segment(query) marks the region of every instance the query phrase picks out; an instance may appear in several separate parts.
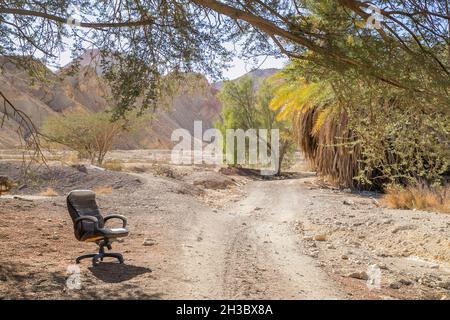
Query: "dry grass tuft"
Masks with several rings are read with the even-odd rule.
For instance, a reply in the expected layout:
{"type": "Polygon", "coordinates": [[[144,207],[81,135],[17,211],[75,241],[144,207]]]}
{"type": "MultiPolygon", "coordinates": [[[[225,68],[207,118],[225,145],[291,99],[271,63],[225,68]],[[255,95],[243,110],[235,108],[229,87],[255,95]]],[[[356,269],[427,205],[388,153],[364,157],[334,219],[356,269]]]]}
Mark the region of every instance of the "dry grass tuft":
{"type": "Polygon", "coordinates": [[[64,155],[62,161],[63,163],[72,164],[78,164],[80,163],[80,159],[78,153],[79,152],[69,152],[65,154],[64,155]]]}
{"type": "Polygon", "coordinates": [[[99,195],[108,195],[112,194],[113,190],[113,188],[109,186],[100,186],[102,187],[97,187],[93,189],[94,192],[99,195]]]}
{"type": "Polygon", "coordinates": [[[53,188],[49,187],[48,187],[46,191],[41,192],[39,195],[42,196],[53,197],[58,196],[58,194],[53,188]]]}
{"type": "Polygon", "coordinates": [[[450,213],[450,186],[442,187],[430,187],[423,183],[419,183],[408,187],[394,186],[387,187],[385,191],[386,193],[381,200],[382,204],[390,208],[403,209],[414,209],[446,213],[450,213]]]}
{"type": "Polygon", "coordinates": [[[113,160],[107,161],[103,163],[102,167],[108,170],[115,171],[123,171],[124,168],[123,161],[118,159],[113,160]]]}
{"type": "Polygon", "coordinates": [[[153,175],[166,177],[174,179],[180,179],[180,175],[174,169],[169,166],[163,165],[157,165],[153,168],[153,173],[155,174],[153,175]]]}
{"type": "Polygon", "coordinates": [[[16,184],[6,176],[0,176],[0,195],[1,197],[2,193],[6,193],[10,191],[10,189],[14,187],[16,184]]]}

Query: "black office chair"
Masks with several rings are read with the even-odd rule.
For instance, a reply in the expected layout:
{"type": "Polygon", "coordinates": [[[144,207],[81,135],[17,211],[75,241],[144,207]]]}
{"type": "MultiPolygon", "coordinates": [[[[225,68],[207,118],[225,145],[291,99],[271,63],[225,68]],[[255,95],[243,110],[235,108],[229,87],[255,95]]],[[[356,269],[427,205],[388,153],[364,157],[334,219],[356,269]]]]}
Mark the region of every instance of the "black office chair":
{"type": "Polygon", "coordinates": [[[74,190],[69,193],[67,197],[67,204],[68,210],[74,224],[74,231],[76,239],[80,241],[91,242],[95,242],[99,247],[99,252],[96,254],[88,254],[80,256],[76,260],[77,265],[83,259],[88,258],[92,258],[92,262],[95,267],[100,259],[102,262],[104,257],[112,257],[118,259],[120,263],[124,262],[122,255],[118,253],[105,253],[104,247],[112,250],[111,243],[118,238],[127,236],[130,233],[126,227],[127,220],[124,216],[116,214],[112,214],[104,217],[101,215],[95,199],[95,193],[89,190],[74,190]],[[123,224],[122,228],[105,228],[105,223],[111,218],[117,218],[122,220],[123,224]]]}

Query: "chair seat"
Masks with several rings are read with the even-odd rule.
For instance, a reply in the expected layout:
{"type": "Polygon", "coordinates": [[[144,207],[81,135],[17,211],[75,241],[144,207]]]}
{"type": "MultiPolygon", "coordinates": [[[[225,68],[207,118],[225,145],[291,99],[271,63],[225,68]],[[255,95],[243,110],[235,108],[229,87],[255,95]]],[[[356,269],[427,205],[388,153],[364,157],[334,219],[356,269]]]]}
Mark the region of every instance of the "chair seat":
{"type": "Polygon", "coordinates": [[[94,233],[88,233],[83,236],[81,240],[82,241],[86,241],[91,242],[99,240],[106,238],[111,239],[128,236],[129,232],[128,229],[124,228],[112,228],[110,229],[104,228],[100,229],[96,229],[98,230],[94,233]]]}
{"type": "Polygon", "coordinates": [[[124,237],[128,236],[129,232],[127,228],[103,228],[98,230],[104,236],[108,238],[111,238],[124,237]]]}

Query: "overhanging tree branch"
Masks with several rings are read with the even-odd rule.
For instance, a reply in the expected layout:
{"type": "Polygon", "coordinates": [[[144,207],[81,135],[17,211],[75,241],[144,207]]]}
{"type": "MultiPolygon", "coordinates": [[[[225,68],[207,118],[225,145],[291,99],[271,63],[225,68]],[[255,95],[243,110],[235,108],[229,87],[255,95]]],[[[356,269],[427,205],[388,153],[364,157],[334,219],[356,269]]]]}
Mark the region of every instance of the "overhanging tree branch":
{"type": "MultiPolygon", "coordinates": [[[[147,17],[144,19],[135,21],[113,22],[80,22],[80,27],[85,28],[99,29],[106,28],[120,28],[129,27],[127,28],[146,26],[150,25],[155,24],[155,19],[147,17]]],[[[29,10],[23,9],[10,8],[0,7],[0,14],[9,14],[27,16],[37,17],[45,19],[59,23],[67,23],[69,18],[43,12],[29,10]]]]}
{"type": "Polygon", "coordinates": [[[20,141],[24,141],[26,145],[24,146],[28,149],[34,150],[34,155],[42,160],[46,165],[46,158],[41,149],[40,134],[37,128],[34,123],[31,119],[26,113],[14,106],[10,100],[0,91],[0,98],[2,98],[3,102],[1,105],[0,112],[1,113],[0,128],[4,126],[5,120],[9,118],[14,119],[18,123],[18,127],[16,131],[20,138],[20,141]]]}
{"type": "Polygon", "coordinates": [[[298,45],[303,46],[312,51],[327,57],[331,58],[335,61],[362,70],[366,73],[384,82],[402,89],[410,90],[418,92],[423,92],[423,90],[416,88],[410,88],[395,79],[388,78],[374,71],[371,67],[351,58],[331,50],[328,48],[321,47],[305,37],[300,36],[292,33],[279,27],[273,23],[265,19],[219,2],[215,0],[190,0],[194,3],[205,8],[208,8],[236,20],[243,20],[271,36],[279,36],[298,45]]]}

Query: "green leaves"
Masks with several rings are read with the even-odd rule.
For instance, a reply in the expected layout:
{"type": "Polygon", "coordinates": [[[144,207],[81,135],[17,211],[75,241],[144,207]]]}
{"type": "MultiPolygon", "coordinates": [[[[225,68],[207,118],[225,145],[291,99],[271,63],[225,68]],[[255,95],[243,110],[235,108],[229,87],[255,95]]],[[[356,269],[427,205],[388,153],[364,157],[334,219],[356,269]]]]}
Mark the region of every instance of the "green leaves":
{"type": "Polygon", "coordinates": [[[278,111],[276,118],[279,121],[285,120],[292,117],[295,112],[307,112],[309,108],[324,105],[333,98],[333,93],[330,86],[326,82],[316,83],[308,83],[304,78],[300,77],[293,81],[285,81],[283,84],[279,85],[269,106],[273,111],[278,111]]]}
{"type": "MultiPolygon", "coordinates": [[[[227,129],[243,129],[244,131],[250,129],[279,129],[280,137],[280,164],[284,156],[292,152],[294,148],[291,123],[288,119],[284,119],[276,120],[276,111],[269,109],[269,104],[273,97],[277,85],[277,77],[273,76],[263,80],[257,85],[253,79],[249,77],[243,77],[238,80],[225,82],[223,87],[218,97],[222,103],[222,122],[216,123],[216,127],[225,135],[227,129]]],[[[267,141],[270,150],[271,146],[270,141],[267,141]]]]}
{"type": "Polygon", "coordinates": [[[101,164],[106,154],[114,145],[119,137],[138,129],[144,122],[145,117],[137,118],[135,114],[128,115],[126,120],[122,118],[112,122],[112,114],[108,112],[89,113],[85,112],[74,112],[47,119],[42,128],[42,133],[49,142],[58,143],[78,152],[80,158],[85,158],[89,160],[93,163],[101,164]]]}

